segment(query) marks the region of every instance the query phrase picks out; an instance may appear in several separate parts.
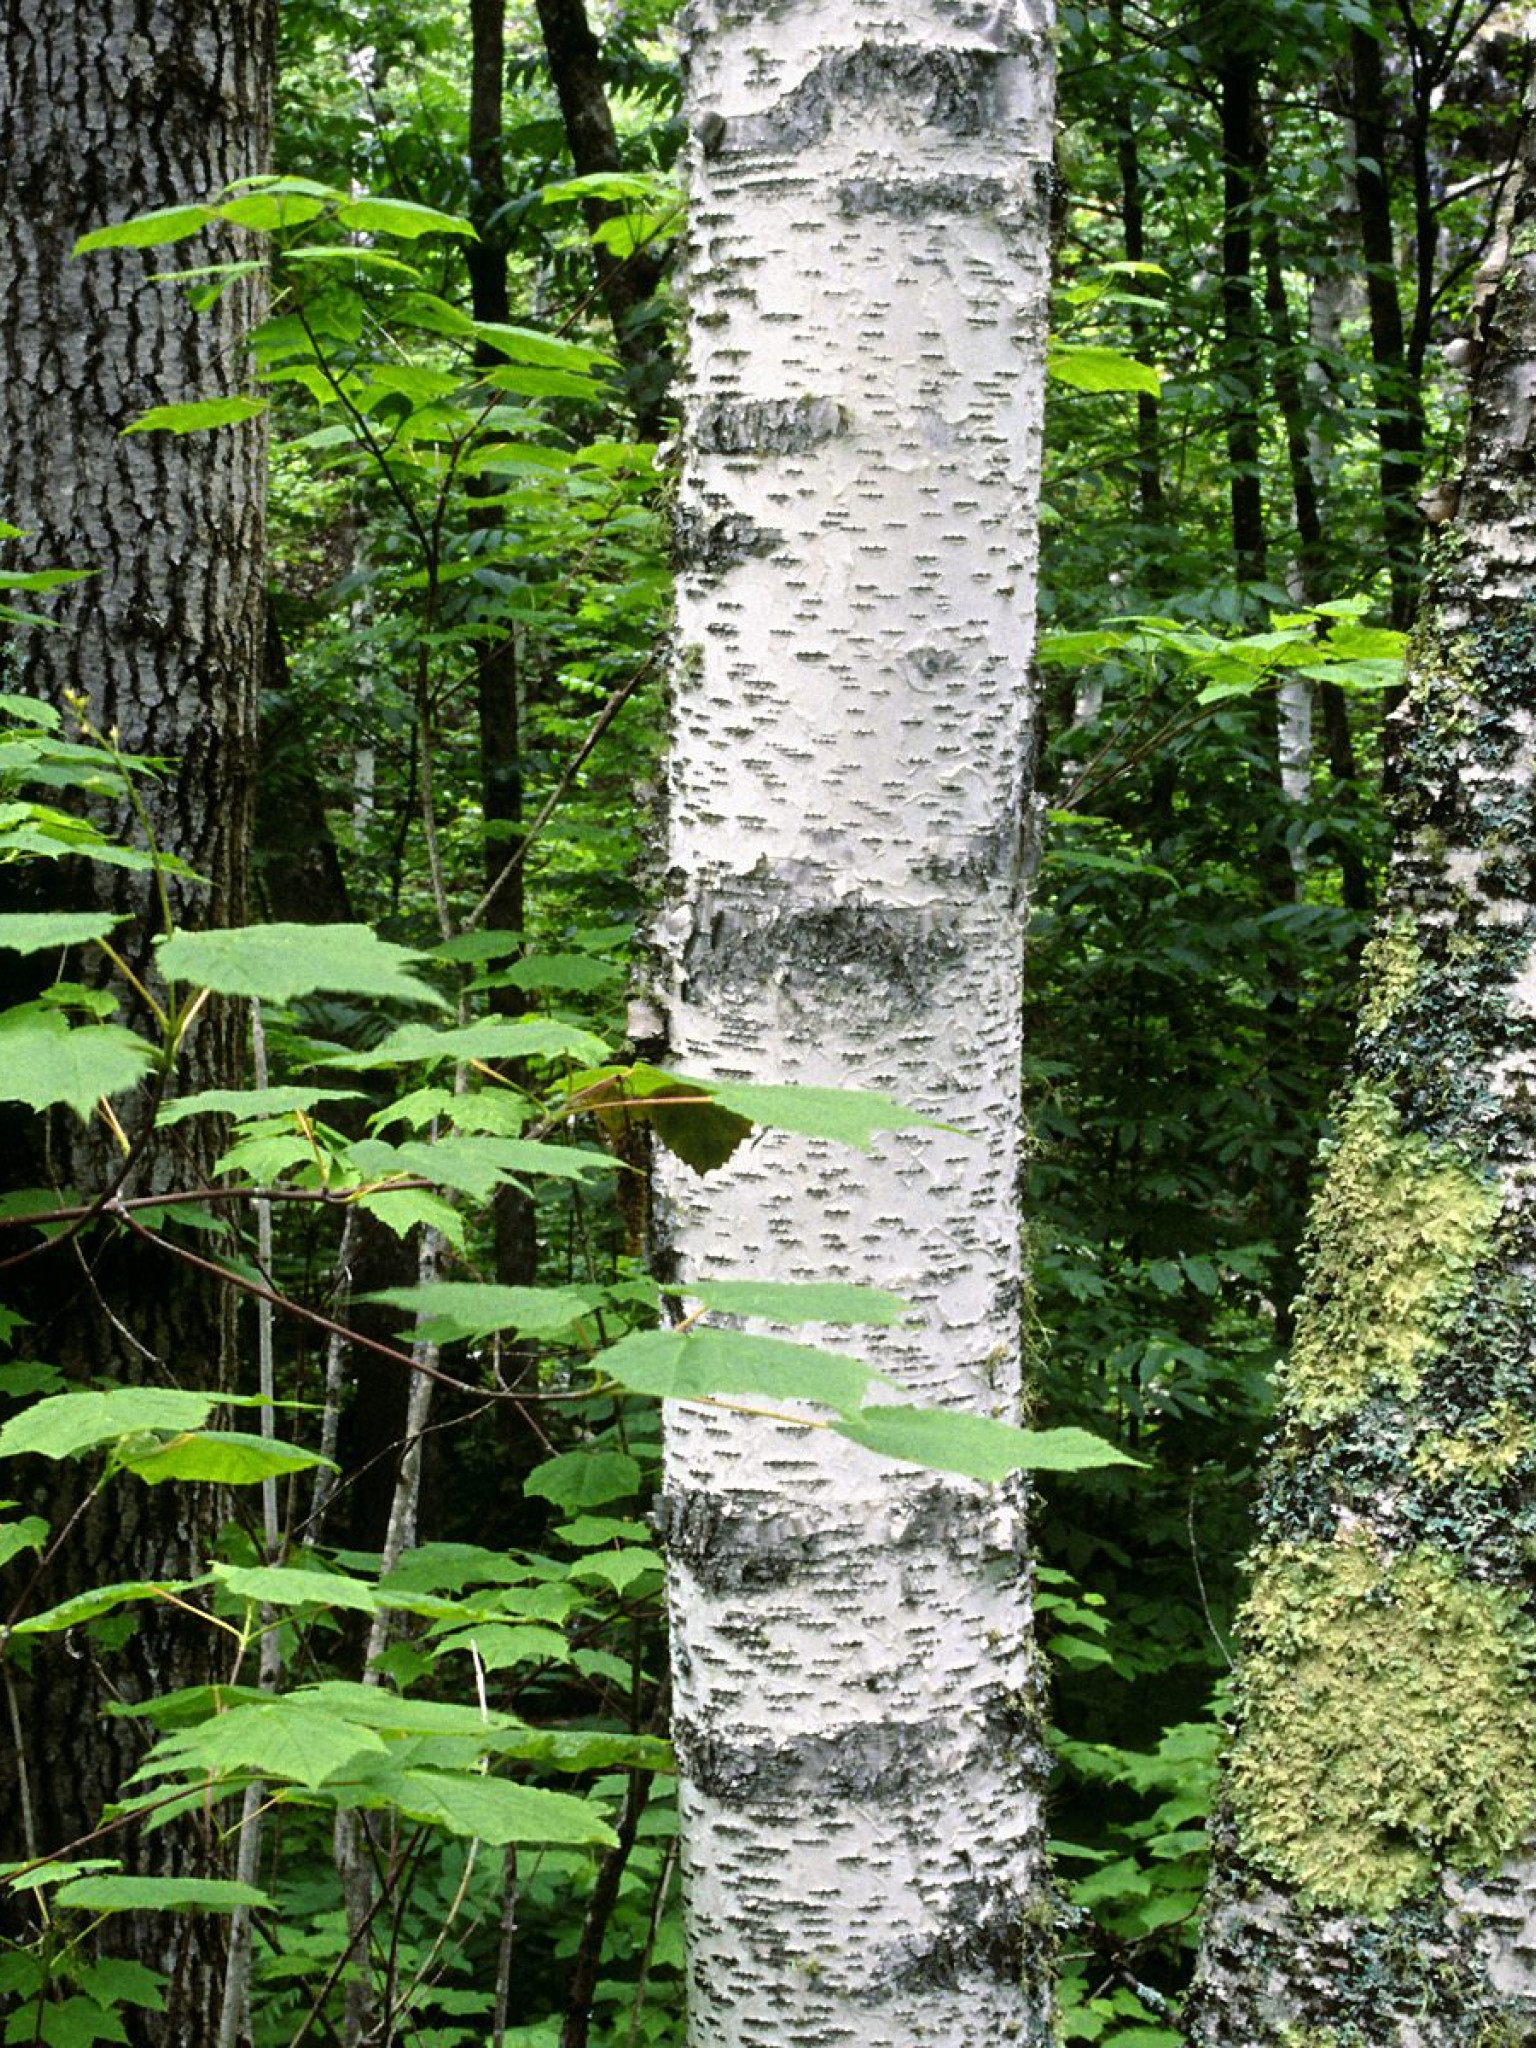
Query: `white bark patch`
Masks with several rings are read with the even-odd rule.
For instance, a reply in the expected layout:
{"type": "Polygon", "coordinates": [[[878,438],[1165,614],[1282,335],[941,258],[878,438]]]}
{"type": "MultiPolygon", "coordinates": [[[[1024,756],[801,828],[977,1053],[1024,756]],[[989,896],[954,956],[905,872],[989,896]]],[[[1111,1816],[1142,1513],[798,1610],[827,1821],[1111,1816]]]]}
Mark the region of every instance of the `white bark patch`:
{"type": "MultiPolygon", "coordinates": [[[[674,887],[657,933],[674,1066],[701,1075],[878,1088],[958,1128],[885,1137],[871,1155],[767,1134],[706,1180],[663,1166],[659,1213],[677,1274],[855,1279],[905,1294],[914,1316],[891,1332],[825,1332],[827,1343],[862,1352],[914,1399],[1016,1419],[1019,1409],[1020,937],[1030,767],[1034,520],[1048,263],[1049,7],[932,0],[899,10],[861,0],[708,0],[691,11],[690,329],[669,856],[674,887]]],[[[878,1460],[824,1431],[689,1408],[670,1411],[666,1501],[690,1929],[691,2040],[700,2048],[1046,2042],[1045,1995],[1030,1966],[1042,1900],[1039,1719],[1020,1497],[878,1460]]]]}

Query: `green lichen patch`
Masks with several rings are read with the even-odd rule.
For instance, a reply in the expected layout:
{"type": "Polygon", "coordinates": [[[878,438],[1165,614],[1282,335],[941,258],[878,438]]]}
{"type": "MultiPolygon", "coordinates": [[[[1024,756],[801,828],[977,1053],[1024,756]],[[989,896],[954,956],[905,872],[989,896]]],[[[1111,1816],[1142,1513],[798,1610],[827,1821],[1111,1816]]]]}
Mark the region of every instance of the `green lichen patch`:
{"type": "Polygon", "coordinates": [[[1496,1486],[1536,1456],[1536,1421],[1505,1400],[1455,1434],[1434,1431],[1422,1437],[1410,1460],[1415,1474],[1438,1484],[1496,1486]]]}
{"type": "Polygon", "coordinates": [[[1413,918],[1405,913],[1373,937],[1364,951],[1361,962],[1362,997],[1359,1018],[1360,1030],[1373,1035],[1385,1029],[1410,999],[1418,983],[1422,963],[1413,918]]]}
{"type": "Polygon", "coordinates": [[[1523,1839],[1536,1803],[1536,1728],[1529,1706],[1536,1630],[1506,1589],[1464,1579],[1447,1556],[1427,1548],[1384,1562],[1368,1542],[1278,1546],[1262,1555],[1246,1621],[1250,1648],[1243,1676],[1245,1714],[1229,1780],[1244,1855],[1320,1908],[1383,1916],[1434,1882],[1442,1864],[1472,1868],[1498,1859],[1523,1839]]]}
{"type": "Polygon", "coordinates": [[[1390,1389],[1406,1400],[1416,1396],[1426,1369],[1440,1352],[1447,1325],[1466,1296],[1503,1202],[1499,1184],[1456,1149],[1403,1129],[1384,1091],[1361,1081],[1349,1101],[1313,1214],[1313,1263],[1300,1310],[1286,1387],[1286,1405],[1298,1421],[1317,1425],[1339,1420],[1373,1391],[1390,1389]]]}

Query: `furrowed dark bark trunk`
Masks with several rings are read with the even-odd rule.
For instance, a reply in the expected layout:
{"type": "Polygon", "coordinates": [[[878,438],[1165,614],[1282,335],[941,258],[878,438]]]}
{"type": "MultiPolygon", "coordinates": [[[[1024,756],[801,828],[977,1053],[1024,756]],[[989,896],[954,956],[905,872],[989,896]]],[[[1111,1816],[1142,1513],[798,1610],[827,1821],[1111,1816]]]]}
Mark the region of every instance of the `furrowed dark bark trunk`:
{"type": "MultiPolygon", "coordinates": [[[[524,784],[521,749],[518,648],[515,629],[509,624],[504,632],[480,643],[476,673],[485,887],[497,891],[486,921],[490,927],[524,931],[526,914],[524,870],[521,862],[502,878],[522,824],[524,784]]],[[[506,238],[496,218],[506,199],[503,157],[502,93],[505,70],[505,0],[472,0],[470,150],[480,242],[470,245],[469,265],[474,318],[504,324],[510,319],[506,238]]],[[[519,1187],[505,1185],[497,1189],[493,1207],[496,1278],[504,1285],[530,1285],[536,1280],[538,1261],[536,1214],[532,1198],[519,1187]]],[[[490,1007],[494,1014],[517,1017],[527,1008],[523,992],[510,986],[491,992],[490,1007]]],[[[476,530],[491,536],[502,525],[501,507],[488,504],[471,515],[476,530]]],[[[499,359],[493,349],[483,344],[479,356],[488,363],[499,359]]]]}
{"type": "Polygon", "coordinates": [[[1422,523],[1416,507],[1423,472],[1425,428],[1421,397],[1409,365],[1399,287],[1388,168],[1388,122],[1381,40],[1358,26],[1351,30],[1351,114],[1355,137],[1354,174],[1370,329],[1384,542],[1389,556],[1392,624],[1400,630],[1410,625],[1417,600],[1422,523]]]}
{"type": "MultiPolygon", "coordinates": [[[[535,0],[541,31],[575,169],[582,176],[621,170],[622,159],[601,70],[599,42],[592,29],[583,0],[535,0]]],[[[630,385],[630,401],[640,433],[647,439],[659,438],[663,427],[665,394],[671,371],[670,356],[652,320],[652,302],[665,260],[647,249],[622,258],[594,239],[593,256],[597,287],[612,325],[630,385]]],[[[590,235],[620,210],[611,202],[593,198],[583,208],[590,235]]]]}
{"type": "MultiPolygon", "coordinates": [[[[254,423],[215,433],[120,435],[146,407],[225,392],[240,375],[240,340],[261,304],[260,284],[241,279],[207,312],[194,316],[178,288],[149,283],[166,252],[123,250],[70,260],[82,232],[176,200],[201,198],[268,164],[273,0],[226,8],[205,0],[109,0],[86,10],[58,0],[6,0],[0,9],[0,203],[7,226],[0,303],[0,503],[25,536],[12,547],[17,566],[94,568],[52,607],[61,630],[11,629],[6,686],[60,704],[78,700],[95,728],[170,764],[143,792],[154,840],[207,879],[168,885],[176,917],[192,925],[240,922],[246,915],[257,684],[262,661],[264,430],[254,423]]],[[[24,1750],[0,1739],[0,1856],[26,1855],[20,1780],[26,1776],[33,1842],[54,1850],[87,1832],[143,1753],[139,1724],[102,1718],[109,1697],[142,1698],[209,1675],[213,1636],[164,1605],[146,1612],[130,1642],[110,1655],[88,1640],[44,1638],[27,1672],[11,1664],[24,1750]]],[[[228,1297],[165,1254],[109,1229],[43,1251],[0,1277],[5,1300],[29,1317],[28,1348],[79,1385],[107,1379],[217,1387],[233,1380],[233,1316],[228,1297]]],[[[183,1575],[194,1567],[219,1518],[216,1494],[116,1480],[86,1512],[33,1592],[25,1565],[6,1574],[2,1607],[47,1605],[93,1582],[183,1575]]],[[[170,1974],[167,2012],[135,2017],[142,2039],[169,2047],[216,2037],[221,1934],[215,1915],[110,1920],[104,1937],[170,1974]]],[[[3,1186],[102,1188],[124,1163],[108,1131],[57,1111],[47,1119],[9,1117],[0,1132],[3,1186]]],[[[122,943],[137,970],[149,972],[156,906],[146,876],[98,866],[76,877],[65,862],[44,873],[12,868],[5,889],[12,905],[106,904],[131,918],[122,943]]],[[[193,1089],[238,1078],[242,1035],[231,1011],[211,1005],[186,1041],[176,1085],[193,1089]]],[[[216,1147],[187,1124],[134,1152],[125,1193],[208,1176],[216,1147]]],[[[218,1867],[223,1849],[192,1821],[144,1838],[114,1833],[106,1847],[140,1869],[218,1867]]],[[[92,1473],[68,1465],[9,1468],[7,1487],[60,1528],[92,1473]]],[[[228,231],[203,238],[195,262],[248,253],[228,231]]],[[[128,1097],[116,1105],[136,1147],[153,1105],[128,1097]]],[[[12,972],[0,978],[0,1003],[27,997],[36,987],[12,972]]],[[[128,837],[140,836],[121,805],[114,823],[128,837]]]]}
{"type": "MultiPolygon", "coordinates": [[[[1290,318],[1278,224],[1272,206],[1266,205],[1260,235],[1265,307],[1269,327],[1272,383],[1285,434],[1298,542],[1296,562],[1303,597],[1308,604],[1321,602],[1329,593],[1328,574],[1329,553],[1323,525],[1321,499],[1313,464],[1309,414],[1302,372],[1302,359],[1290,318]]],[[[1314,685],[1323,717],[1326,754],[1334,783],[1347,786],[1357,781],[1358,771],[1344,695],[1338,684],[1323,680],[1314,685]]],[[[1337,846],[1342,898],[1348,908],[1363,911],[1370,905],[1369,881],[1358,849],[1346,841],[1337,846]]]]}

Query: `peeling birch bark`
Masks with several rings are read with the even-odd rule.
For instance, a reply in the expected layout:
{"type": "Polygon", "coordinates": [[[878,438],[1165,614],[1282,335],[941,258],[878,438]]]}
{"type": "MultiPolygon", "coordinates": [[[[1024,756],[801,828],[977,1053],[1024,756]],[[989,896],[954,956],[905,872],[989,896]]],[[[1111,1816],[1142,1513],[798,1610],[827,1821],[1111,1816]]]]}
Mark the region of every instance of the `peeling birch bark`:
{"type": "Polygon", "coordinates": [[[1282,1391],[1280,1429],[1262,1506],[1240,1699],[1208,1924],[1188,2020],[1199,2048],[1492,2048],[1536,2039],[1536,1731],[1531,1573],[1536,1521],[1536,842],[1531,805],[1536,748],[1536,142],[1528,127],[1471,416],[1459,519],[1437,538],[1410,651],[1396,752],[1393,863],[1380,923],[1366,959],[1352,1083],[1313,1213],[1311,1269],[1282,1391]]]}
{"type": "MultiPolygon", "coordinates": [[[[885,1138],[870,1158],[811,1141],[767,1135],[706,1181],[663,1165],[658,1227],[673,1273],[850,1279],[895,1289],[915,1304],[909,1327],[827,1339],[862,1351],[918,1401],[1018,1416],[1021,939],[1030,813],[1035,518],[1048,269],[1051,61],[1049,1],[695,0],[687,21],[692,193],[668,905],[655,934],[675,1067],[697,1075],[880,1088],[958,1128],[885,1138]]],[[[677,1406],[669,1410],[666,1500],[690,1950],[690,2041],[698,2048],[1043,2044],[1049,2039],[1040,1789],[1045,1772],[1021,1495],[887,1464],[822,1432],[677,1406]]]]}

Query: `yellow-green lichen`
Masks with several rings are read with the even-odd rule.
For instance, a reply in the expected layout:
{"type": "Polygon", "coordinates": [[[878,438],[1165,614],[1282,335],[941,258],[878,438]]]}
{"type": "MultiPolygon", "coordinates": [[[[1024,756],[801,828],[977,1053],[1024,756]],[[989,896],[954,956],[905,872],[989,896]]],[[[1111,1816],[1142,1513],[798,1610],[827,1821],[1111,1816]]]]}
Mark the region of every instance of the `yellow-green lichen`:
{"type": "Polygon", "coordinates": [[[1435,1483],[1497,1485],[1522,1463],[1536,1455],[1536,1423],[1507,1401],[1499,1403],[1455,1435],[1436,1432],[1425,1436],[1415,1448],[1410,1461],[1415,1472],[1435,1483]]]}
{"type": "Polygon", "coordinates": [[[1298,1319],[1285,1392],[1286,1404],[1303,1423],[1326,1423],[1345,1417],[1373,1391],[1390,1391],[1411,1400],[1440,1347],[1447,1322],[1466,1298],[1475,1266],[1502,1206],[1501,1187],[1454,1149],[1402,1129],[1384,1091],[1363,1081],[1350,1099],[1313,1213],[1314,1260],[1298,1319]]]}
{"type": "Polygon", "coordinates": [[[1404,914],[1369,942],[1362,956],[1360,1023],[1362,1031],[1374,1034],[1384,1029],[1414,993],[1420,978],[1422,958],[1415,936],[1414,919],[1404,914]]]}
{"type": "Polygon", "coordinates": [[[1231,1773],[1233,1808],[1247,1857],[1321,1907],[1379,1916],[1433,1883],[1441,1866],[1470,1867],[1497,1860],[1524,1839],[1536,1801],[1536,1719],[1531,1713],[1530,1680],[1536,1630],[1507,1591],[1463,1578],[1445,1554],[1424,1549],[1384,1563],[1364,1539],[1326,1545],[1277,1546],[1262,1555],[1247,1618],[1250,1648],[1243,1679],[1245,1713],[1231,1773]]]}

